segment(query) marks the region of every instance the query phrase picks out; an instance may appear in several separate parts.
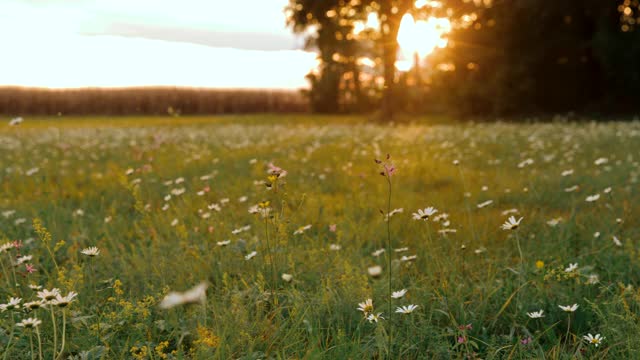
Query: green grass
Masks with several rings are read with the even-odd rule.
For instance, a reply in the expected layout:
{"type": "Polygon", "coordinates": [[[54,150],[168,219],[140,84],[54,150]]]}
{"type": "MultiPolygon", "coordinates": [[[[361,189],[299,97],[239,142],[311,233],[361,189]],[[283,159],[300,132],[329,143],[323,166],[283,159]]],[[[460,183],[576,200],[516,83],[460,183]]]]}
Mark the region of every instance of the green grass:
{"type": "Polygon", "coordinates": [[[22,308],[0,313],[0,349],[5,359],[39,358],[36,333],[13,325],[29,316],[39,318],[43,358],[76,358],[323,359],[391,358],[396,359],[466,358],[503,359],[640,358],[639,227],[640,123],[476,124],[436,125],[424,120],[391,126],[369,123],[364,118],[261,115],[187,118],[92,118],[28,119],[19,126],[0,125],[0,239],[21,241],[22,247],[0,253],[3,269],[0,278],[0,304],[18,296],[22,303],[38,299],[30,284],[80,293],[66,309],[48,305],[28,313],[22,308]],[[169,291],[186,291],[205,280],[209,285],[205,303],[161,309],[158,305],[169,291]],[[408,251],[389,251],[387,241],[388,186],[374,159],[386,159],[398,169],[391,179],[391,209],[405,209],[390,218],[390,246],[408,251]],[[404,298],[391,300],[392,309],[413,303],[419,306],[411,315],[389,313],[388,255],[392,265],[391,290],[408,289],[404,298]],[[411,214],[430,205],[449,215],[448,220],[415,221],[411,214]],[[356,307],[370,297],[385,320],[371,324],[356,307]],[[511,214],[523,219],[517,230],[506,231],[499,228],[511,214]],[[285,177],[268,180],[269,162],[288,171],[285,177]],[[269,217],[249,213],[249,207],[269,201],[269,217]],[[598,348],[582,338],[589,333],[606,337],[598,348]],[[79,252],[88,246],[97,246],[101,253],[92,259],[79,252]],[[379,264],[382,276],[373,279],[367,269],[379,264]],[[580,307],[569,315],[558,307],[576,303],[580,307]],[[545,317],[531,320],[526,313],[543,309],[545,317]],[[32,259],[13,267],[18,255],[32,255],[32,259]],[[61,352],[63,313],[65,317],[65,346],[61,352]],[[45,229],[34,230],[33,220],[38,218],[45,229]],[[579,263],[576,271],[564,272],[570,263],[579,263]],[[597,201],[586,202],[587,195],[601,194],[597,201]],[[309,223],[311,227],[299,235],[293,232],[309,223]],[[555,227],[546,222],[555,218],[563,218],[555,227]],[[294,275],[291,282],[283,281],[282,273],[294,275]],[[31,264],[38,271],[28,274],[25,264],[31,264]],[[379,257],[371,256],[377,249],[387,249],[379,257]],[[440,234],[443,228],[456,229],[455,233],[440,234]],[[236,234],[232,231],[247,225],[251,228],[236,234]],[[52,312],[56,322],[55,354],[52,312]],[[244,260],[251,251],[257,251],[255,258],[244,260]],[[401,262],[402,256],[413,256],[417,259],[401,262]],[[486,208],[476,205],[492,199],[486,208]],[[216,245],[230,239],[229,246],[216,245]]]}

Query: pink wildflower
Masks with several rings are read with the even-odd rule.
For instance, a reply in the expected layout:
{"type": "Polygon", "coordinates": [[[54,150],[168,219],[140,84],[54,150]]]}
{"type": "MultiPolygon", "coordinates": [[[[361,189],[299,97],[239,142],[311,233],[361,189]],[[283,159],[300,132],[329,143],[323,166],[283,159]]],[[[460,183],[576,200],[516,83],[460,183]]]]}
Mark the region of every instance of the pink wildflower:
{"type": "Polygon", "coordinates": [[[26,272],[30,274],[37,271],[35,267],[31,264],[27,264],[25,265],[26,267],[26,272]]]}

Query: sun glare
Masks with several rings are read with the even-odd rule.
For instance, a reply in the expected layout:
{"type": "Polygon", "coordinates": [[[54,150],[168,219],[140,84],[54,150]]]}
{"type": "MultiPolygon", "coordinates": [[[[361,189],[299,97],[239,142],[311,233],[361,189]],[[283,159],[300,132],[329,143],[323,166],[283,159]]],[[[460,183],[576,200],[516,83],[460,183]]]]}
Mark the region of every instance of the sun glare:
{"type": "Polygon", "coordinates": [[[416,52],[422,59],[430,54],[437,48],[442,48],[446,47],[448,42],[445,35],[451,31],[451,24],[448,18],[443,18],[431,17],[426,20],[415,21],[411,14],[407,14],[403,16],[397,38],[403,57],[411,60],[416,52]]]}

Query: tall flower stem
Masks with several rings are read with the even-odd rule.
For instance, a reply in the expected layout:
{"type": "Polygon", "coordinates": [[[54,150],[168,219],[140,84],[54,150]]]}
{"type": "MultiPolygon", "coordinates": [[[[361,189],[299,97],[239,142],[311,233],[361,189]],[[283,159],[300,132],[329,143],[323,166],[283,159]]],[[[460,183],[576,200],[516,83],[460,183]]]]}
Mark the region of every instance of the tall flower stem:
{"type": "Polygon", "coordinates": [[[33,334],[30,330],[29,335],[30,349],[31,359],[34,360],[35,358],[33,343],[33,334]]]}
{"type": "Polygon", "coordinates": [[[12,341],[14,333],[15,325],[15,321],[14,316],[12,311],[11,316],[12,320],[11,325],[11,332],[9,336],[9,339],[4,351],[3,360],[6,360],[10,349],[12,344],[12,341]]]}
{"type": "Polygon", "coordinates": [[[388,309],[389,322],[388,333],[388,358],[391,359],[392,331],[392,324],[391,320],[392,308],[391,300],[392,290],[392,249],[391,242],[390,225],[391,217],[390,215],[391,209],[392,185],[389,172],[387,172],[385,177],[387,181],[388,187],[387,215],[387,247],[388,269],[388,295],[387,293],[388,309]]]}
{"type": "Polygon", "coordinates": [[[42,344],[39,330],[37,326],[36,325],[35,329],[37,337],[38,342],[39,358],[41,360],[43,359],[42,346],[42,344]]]}
{"type": "MultiPolygon", "coordinates": [[[[518,273],[519,277],[519,288],[522,288],[523,284],[524,270],[524,258],[519,239],[519,232],[520,231],[516,230],[515,235],[516,239],[516,243],[519,254],[520,260],[520,268],[518,273]]],[[[520,294],[519,290],[516,296],[516,312],[518,312],[520,294]]]]}
{"type": "Polygon", "coordinates": [[[53,304],[50,304],[50,311],[52,320],[53,334],[53,359],[56,360],[57,342],[57,327],[53,308],[53,304]]]}
{"type": "Polygon", "coordinates": [[[265,220],[265,239],[267,250],[267,254],[268,254],[271,267],[271,272],[272,284],[271,286],[272,294],[274,297],[274,304],[277,305],[278,301],[276,294],[277,281],[276,278],[276,272],[273,255],[271,249],[269,240],[268,223],[268,213],[265,208],[265,214],[264,212],[265,220]]]}
{"type": "Polygon", "coordinates": [[[15,269],[16,269],[16,266],[11,266],[12,274],[13,274],[14,286],[13,286],[16,290],[19,296],[22,297],[22,292],[21,288],[18,283],[18,280],[15,269]]]}
{"type": "Polygon", "coordinates": [[[567,331],[565,337],[565,348],[566,348],[570,332],[571,318],[571,313],[568,313],[568,320],[567,331]]]}
{"type": "Polygon", "coordinates": [[[62,334],[61,347],[60,352],[56,358],[58,359],[61,358],[64,351],[65,346],[66,328],[66,311],[64,308],[62,311],[62,316],[63,320],[62,325],[62,334]]]}
{"type": "Polygon", "coordinates": [[[92,284],[91,284],[93,289],[91,290],[93,290],[92,294],[96,294],[97,292],[95,275],[92,257],[91,259],[90,257],[89,262],[90,280],[92,284]]]}
{"type": "Polygon", "coordinates": [[[4,277],[5,278],[7,283],[8,289],[12,288],[10,280],[10,275],[9,277],[5,267],[4,260],[2,259],[0,259],[0,264],[2,267],[2,269],[4,277]]]}

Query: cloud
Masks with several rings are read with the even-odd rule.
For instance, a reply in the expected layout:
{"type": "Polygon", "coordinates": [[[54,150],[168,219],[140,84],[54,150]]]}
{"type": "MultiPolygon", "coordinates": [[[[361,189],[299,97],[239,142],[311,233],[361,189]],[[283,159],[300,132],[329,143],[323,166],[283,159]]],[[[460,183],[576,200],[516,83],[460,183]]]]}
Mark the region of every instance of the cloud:
{"type": "Polygon", "coordinates": [[[205,29],[172,27],[134,23],[115,22],[110,24],[104,29],[100,31],[86,31],[85,33],[91,35],[115,35],[119,36],[145,38],[149,39],[191,43],[215,47],[221,47],[263,51],[300,49],[303,44],[303,40],[295,38],[289,34],[285,34],[265,32],[243,32],[205,29]]]}
{"type": "Polygon", "coordinates": [[[288,0],[256,0],[234,1],[200,0],[40,0],[0,0],[0,31],[25,32],[47,34],[51,32],[63,33],[103,35],[113,35],[192,43],[216,47],[227,47],[262,50],[285,50],[301,48],[304,42],[295,36],[285,26],[285,16],[283,10],[288,0]]]}

